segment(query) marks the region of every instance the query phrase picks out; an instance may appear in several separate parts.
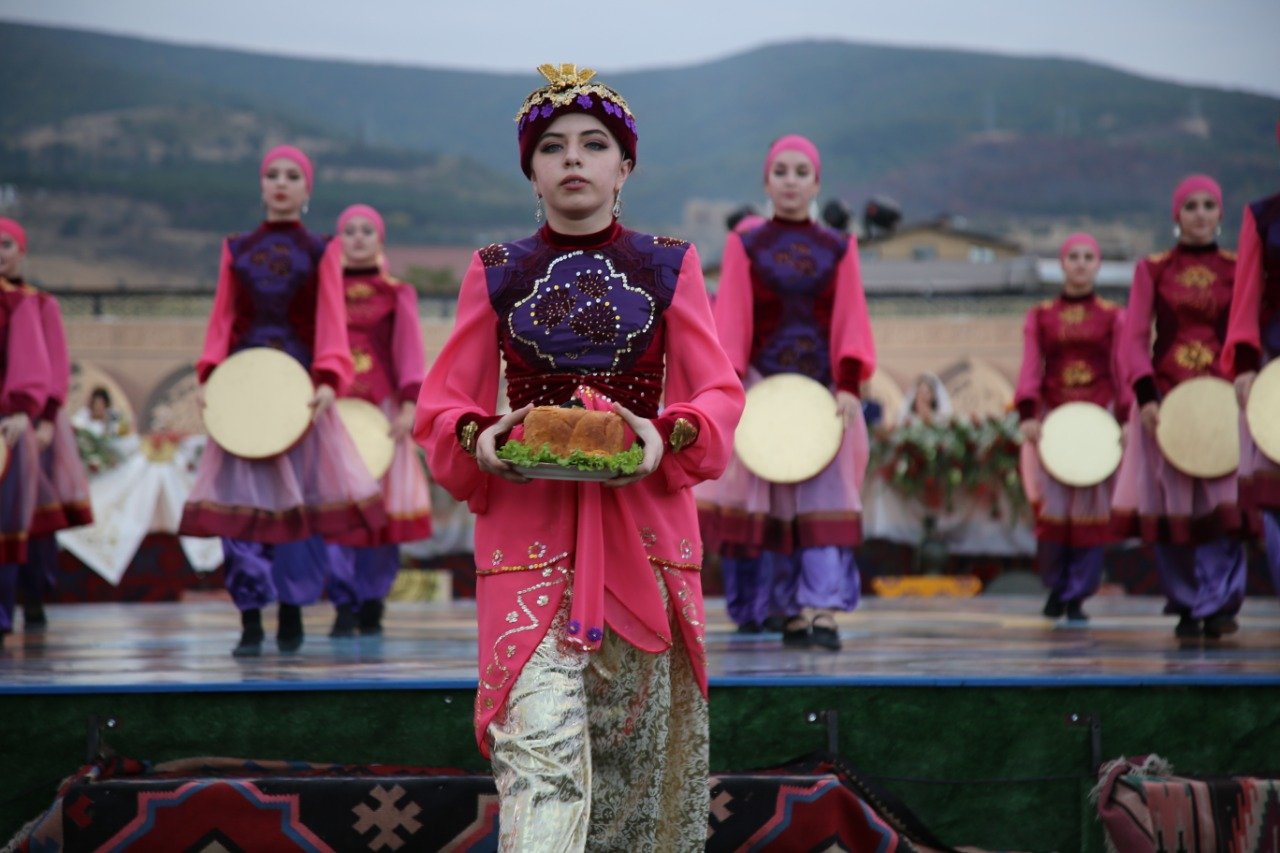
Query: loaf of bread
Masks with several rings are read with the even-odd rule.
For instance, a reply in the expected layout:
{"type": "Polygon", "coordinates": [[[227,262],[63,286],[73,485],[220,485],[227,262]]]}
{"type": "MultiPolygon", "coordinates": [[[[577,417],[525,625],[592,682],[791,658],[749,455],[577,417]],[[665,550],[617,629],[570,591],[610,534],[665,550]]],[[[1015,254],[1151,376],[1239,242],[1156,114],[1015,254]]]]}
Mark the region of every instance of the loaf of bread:
{"type": "Polygon", "coordinates": [[[624,424],[621,417],[611,412],[592,411],[581,408],[565,408],[550,406],[540,406],[531,410],[525,417],[523,443],[536,452],[544,445],[548,445],[555,456],[566,457],[576,449],[592,455],[610,456],[624,451],[624,424]]]}

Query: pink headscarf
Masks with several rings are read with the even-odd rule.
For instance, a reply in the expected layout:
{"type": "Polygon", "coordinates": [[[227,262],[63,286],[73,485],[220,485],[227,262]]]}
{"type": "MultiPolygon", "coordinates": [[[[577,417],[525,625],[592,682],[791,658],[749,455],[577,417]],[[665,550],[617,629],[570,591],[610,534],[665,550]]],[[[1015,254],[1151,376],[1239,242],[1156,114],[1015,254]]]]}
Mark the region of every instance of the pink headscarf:
{"type": "Polygon", "coordinates": [[[1100,247],[1098,242],[1091,234],[1084,232],[1078,232],[1070,235],[1065,239],[1060,248],[1059,255],[1060,261],[1065,260],[1068,254],[1072,248],[1082,245],[1091,247],[1097,257],[1101,257],[1100,247]]]}
{"type": "Polygon", "coordinates": [[[265,176],[270,163],[279,158],[286,158],[296,163],[303,172],[307,191],[312,191],[314,172],[313,166],[307,155],[295,146],[287,145],[278,145],[269,150],[264,156],[260,165],[260,177],[265,176]]]}
{"type": "Polygon", "coordinates": [[[821,160],[817,147],[808,139],[795,133],[778,138],[771,146],[766,157],[764,169],[766,180],[775,159],[784,151],[796,151],[802,153],[812,162],[815,172],[815,178],[820,180],[821,166],[821,160]]]}
{"type": "Polygon", "coordinates": [[[27,237],[25,231],[17,221],[9,218],[0,217],[0,233],[7,233],[16,241],[21,252],[25,253],[27,249],[27,237]]]}
{"type": "Polygon", "coordinates": [[[1178,214],[1183,204],[1190,195],[1200,192],[1207,192],[1215,199],[1220,209],[1222,205],[1222,193],[1219,184],[1211,177],[1201,174],[1194,174],[1183,179],[1174,190],[1172,202],[1172,218],[1174,222],[1178,222],[1178,214]]]}
{"type": "Polygon", "coordinates": [[[347,222],[356,217],[364,217],[369,219],[373,224],[381,242],[385,243],[385,227],[383,219],[376,209],[366,204],[355,204],[348,207],[339,215],[336,225],[337,234],[341,234],[347,222]]]}

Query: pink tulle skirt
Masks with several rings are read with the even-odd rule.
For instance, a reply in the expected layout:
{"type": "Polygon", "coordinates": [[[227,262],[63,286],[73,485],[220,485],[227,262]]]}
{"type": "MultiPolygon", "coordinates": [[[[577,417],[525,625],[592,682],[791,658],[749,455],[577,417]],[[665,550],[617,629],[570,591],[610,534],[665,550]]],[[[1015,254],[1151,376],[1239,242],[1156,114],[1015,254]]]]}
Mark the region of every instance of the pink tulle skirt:
{"type": "Polygon", "coordinates": [[[0,483],[0,564],[20,564],[27,562],[27,546],[37,500],[39,477],[38,453],[33,430],[28,429],[8,451],[9,459],[0,483]]]}
{"type": "Polygon", "coordinates": [[[39,480],[37,484],[37,501],[31,529],[31,536],[48,535],[59,530],[93,524],[93,515],[91,510],[88,477],[70,421],[64,409],[59,411],[53,423],[53,436],[49,447],[39,454],[39,480]]]}
{"type": "MultiPolygon", "coordinates": [[[[699,505],[699,516],[707,546],[731,555],[752,556],[764,551],[790,553],[801,548],[828,546],[854,547],[862,540],[860,492],[869,460],[869,439],[864,419],[857,417],[847,428],[835,458],[814,478],[795,484],[774,484],[751,473],[734,454],[721,478],[694,489],[699,505]]],[[[761,378],[753,372],[744,384],[749,388],[761,378]]]]}
{"type": "MultiPolygon", "coordinates": [[[[411,435],[407,434],[396,441],[391,465],[380,481],[381,492],[387,515],[387,525],[376,531],[358,529],[332,539],[335,543],[360,547],[367,547],[415,541],[431,537],[432,528],[430,492],[425,465],[411,435]]],[[[380,405],[389,419],[394,418],[399,405],[396,401],[388,399],[380,405]]]]}
{"type": "Polygon", "coordinates": [[[1075,547],[1092,547],[1106,544],[1115,540],[1111,516],[1111,498],[1115,483],[1114,475],[1102,483],[1089,487],[1075,487],[1064,484],[1052,477],[1044,468],[1034,445],[1023,442],[1020,453],[1020,468],[1026,493],[1035,513],[1037,539],[1075,547]]]}
{"type": "Polygon", "coordinates": [[[1139,406],[1133,406],[1126,434],[1126,442],[1111,504],[1114,530],[1120,536],[1139,536],[1146,541],[1185,544],[1204,543],[1240,531],[1242,520],[1238,499],[1236,474],[1211,479],[1195,478],[1179,471],[1166,461],[1157,444],[1155,437],[1141,425],[1139,406]]]}
{"type": "Polygon", "coordinates": [[[185,507],[179,533],[194,536],[216,536],[270,543],[293,541],[315,535],[334,537],[363,529],[371,534],[386,525],[386,514],[379,484],[374,481],[335,411],[331,407],[314,423],[298,444],[283,454],[266,460],[248,460],[228,453],[209,441],[200,461],[195,482],[185,507]]]}

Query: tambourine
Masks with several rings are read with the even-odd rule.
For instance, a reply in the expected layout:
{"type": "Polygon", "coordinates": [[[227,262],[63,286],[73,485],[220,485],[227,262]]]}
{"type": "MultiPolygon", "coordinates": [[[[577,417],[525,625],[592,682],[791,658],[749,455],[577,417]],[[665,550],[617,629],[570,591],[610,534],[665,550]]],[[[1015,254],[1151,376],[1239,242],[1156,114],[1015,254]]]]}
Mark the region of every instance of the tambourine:
{"type": "Polygon", "coordinates": [[[389,434],[390,421],[379,407],[361,398],[341,398],[335,404],[338,415],[353,440],[361,457],[374,480],[380,480],[390,467],[395,451],[395,445],[389,434]]]}
{"type": "Polygon", "coordinates": [[[844,424],[837,410],[836,400],[828,389],[816,381],[800,374],[779,374],[761,380],[747,392],[745,408],[735,436],[735,451],[744,466],[754,474],[769,482],[784,484],[803,482],[819,474],[836,456],[843,438],[844,424]]]}
{"type": "Polygon", "coordinates": [[[11,452],[7,442],[0,440],[0,482],[6,477],[8,473],[13,454],[11,452]]]}
{"type": "Polygon", "coordinates": [[[1247,428],[1259,450],[1270,460],[1280,465],[1280,360],[1273,360],[1259,372],[1252,386],[1245,410],[1247,428]]]}
{"type": "Polygon", "coordinates": [[[315,393],[311,378],[300,362],[282,351],[271,348],[260,347],[242,350],[230,356],[215,368],[204,386],[205,405],[203,419],[209,437],[228,453],[250,460],[266,459],[282,454],[291,448],[303,437],[310,425],[313,413],[310,403],[315,393]]]}
{"type": "Polygon", "coordinates": [[[1161,403],[1156,438],[1160,451],[1173,467],[1190,476],[1209,479],[1225,476],[1238,470],[1240,456],[1239,433],[1239,409],[1233,385],[1217,377],[1199,377],[1184,382],[1173,388],[1161,403]]]}
{"type": "Polygon", "coordinates": [[[1070,402],[1055,408],[1043,421],[1037,448],[1042,465],[1055,480],[1069,486],[1085,488],[1102,483],[1117,470],[1122,456],[1122,430],[1110,411],[1096,404],[1087,402],[1070,402]]]}

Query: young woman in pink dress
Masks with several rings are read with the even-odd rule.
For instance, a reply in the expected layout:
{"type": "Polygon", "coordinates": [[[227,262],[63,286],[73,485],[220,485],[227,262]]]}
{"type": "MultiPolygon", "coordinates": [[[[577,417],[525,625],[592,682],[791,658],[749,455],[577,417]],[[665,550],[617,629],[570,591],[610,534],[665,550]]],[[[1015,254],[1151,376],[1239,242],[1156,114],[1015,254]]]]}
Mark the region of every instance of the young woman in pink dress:
{"type": "MultiPolygon", "coordinates": [[[[1234,291],[1222,359],[1223,369],[1233,378],[1242,410],[1247,406],[1254,379],[1260,369],[1280,357],[1280,192],[1253,202],[1245,207],[1238,245],[1234,291]]],[[[1240,500],[1253,527],[1260,527],[1274,590],[1280,596],[1280,464],[1262,453],[1246,429],[1241,432],[1240,500]]],[[[1276,138],[1280,141],[1280,125],[1278,121],[1276,138]]]]}
{"type": "Polygon", "coordinates": [[[716,339],[696,249],[684,241],[630,231],[619,223],[622,189],[636,162],[638,128],[626,102],[584,68],[541,66],[550,83],[530,94],[516,117],[521,165],[537,198],[537,218],[547,222],[528,238],[479,250],[462,282],[455,328],[423,384],[415,429],[434,478],[476,513],[477,600],[480,658],[474,729],[481,751],[492,760],[499,793],[502,849],[702,850],[708,813],[706,669],[699,530],[691,487],[722,472],[743,402],[742,388],[716,339]],[[534,405],[562,405],[576,396],[595,406],[611,405],[643,445],[644,461],[634,474],[602,483],[527,479],[496,456],[496,448],[534,405]],[[496,415],[503,367],[511,413],[496,415]]]}
{"type": "Polygon", "coordinates": [[[1036,518],[1037,561],[1042,579],[1051,592],[1042,612],[1052,620],[1065,615],[1070,622],[1087,621],[1082,602],[1096,591],[1102,579],[1104,546],[1115,538],[1111,528],[1110,500],[1113,478],[1088,488],[1064,485],[1043,469],[1036,448],[1042,419],[1063,403],[1089,402],[1110,410],[1123,422],[1127,412],[1128,394],[1115,373],[1123,312],[1119,306],[1096,295],[1093,286],[1102,261],[1098,244],[1092,235],[1077,232],[1063,242],[1059,255],[1064,275],[1062,294],[1029,310],[1024,327],[1024,352],[1015,399],[1025,440],[1023,475],[1033,479],[1027,491],[1039,496],[1036,518]]]}
{"type": "Polygon", "coordinates": [[[1147,257],[1137,265],[1126,311],[1121,344],[1121,366],[1136,398],[1112,503],[1113,521],[1122,536],[1139,536],[1153,545],[1168,602],[1164,612],[1180,616],[1174,633],[1180,638],[1220,637],[1238,630],[1236,616],[1244,600],[1246,569],[1245,549],[1238,537],[1242,521],[1238,503],[1236,473],[1216,478],[1197,478],[1181,472],[1163,457],[1155,438],[1163,396],[1185,380],[1206,376],[1226,377],[1220,360],[1232,297],[1235,255],[1218,247],[1216,240],[1223,209],[1220,186],[1209,176],[1193,175],[1181,181],[1173,193],[1172,212],[1178,242],[1172,249],[1147,257]]]}
{"type": "Polygon", "coordinates": [[[815,477],[794,485],[772,484],[753,475],[735,457],[714,489],[719,518],[715,522],[722,552],[732,556],[761,556],[755,584],[773,586],[772,605],[787,617],[782,640],[787,646],[841,648],[833,612],[857,607],[861,585],[852,549],[861,541],[860,490],[869,455],[869,442],[858,396],[861,385],[875,372],[875,349],[861,280],[856,238],[812,221],[809,212],[820,187],[821,161],[817,148],[805,137],[790,135],[778,139],[769,150],[764,163],[764,183],[773,205],[773,218],[743,233],[727,235],[714,311],[719,338],[736,371],[748,387],[768,376],[793,372],[807,376],[832,389],[845,427],[844,440],[834,460],[815,477]]]}
{"type": "Polygon", "coordinates": [[[395,444],[393,461],[380,482],[388,519],[385,528],[341,538],[342,544],[331,544],[328,595],[337,611],[331,637],[381,634],[384,603],[400,567],[399,543],[425,539],[431,535],[430,493],[423,465],[411,435],[415,408],[425,370],[424,348],[417,310],[417,296],[413,286],[387,275],[381,264],[386,225],[376,209],[359,203],[345,209],[336,222],[343,255],[343,281],[354,376],[343,396],[365,400],[381,408],[391,422],[390,435],[395,444]]]}
{"type": "Polygon", "coordinates": [[[272,347],[287,353],[308,369],[315,386],[312,427],[292,449],[271,459],[251,460],[232,455],[210,441],[204,451],[179,529],[185,535],[223,537],[227,587],[242,615],[242,635],[232,654],[244,656],[260,655],[264,638],[261,609],[279,600],[277,646],[283,652],[297,651],[304,639],[301,607],[320,598],[327,575],[327,552],[321,536],[339,536],[355,530],[378,530],[386,523],[381,494],[332,407],[336,395],[350,384],[353,374],[342,285],[339,243],[308,231],[300,221],[312,190],[313,168],[305,154],[292,146],[278,146],[267,153],[260,166],[260,186],[267,219],[255,230],[227,238],[223,245],[218,285],[197,372],[201,386],[228,355],[250,347],[272,347]]]}
{"type": "Polygon", "coordinates": [[[90,506],[88,478],[65,407],[70,381],[70,362],[65,330],[57,298],[24,281],[21,266],[26,250],[26,237],[19,224],[9,219],[0,219],[0,231],[15,240],[19,251],[6,263],[0,263],[0,276],[31,295],[38,305],[50,369],[50,386],[46,403],[34,424],[34,435],[40,458],[40,480],[36,510],[31,527],[27,561],[20,572],[25,629],[39,629],[47,624],[43,603],[48,593],[56,584],[59,551],[54,534],[58,530],[90,524],[94,521],[90,506]]]}
{"type": "Polygon", "coordinates": [[[52,380],[38,301],[27,288],[9,282],[8,277],[16,274],[21,255],[25,250],[25,233],[13,220],[0,220],[0,433],[7,459],[0,469],[0,643],[13,629],[13,616],[22,565],[28,562],[29,535],[35,511],[40,474],[39,452],[32,426],[45,407],[52,380]]]}

